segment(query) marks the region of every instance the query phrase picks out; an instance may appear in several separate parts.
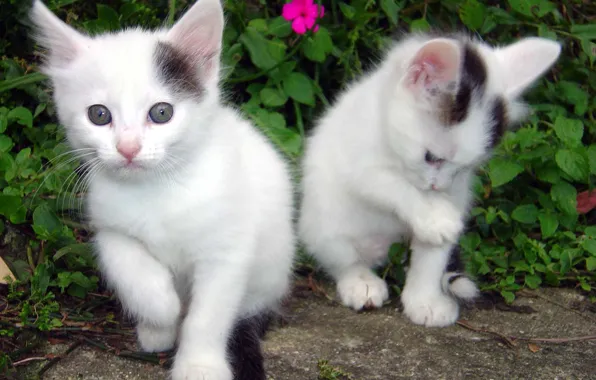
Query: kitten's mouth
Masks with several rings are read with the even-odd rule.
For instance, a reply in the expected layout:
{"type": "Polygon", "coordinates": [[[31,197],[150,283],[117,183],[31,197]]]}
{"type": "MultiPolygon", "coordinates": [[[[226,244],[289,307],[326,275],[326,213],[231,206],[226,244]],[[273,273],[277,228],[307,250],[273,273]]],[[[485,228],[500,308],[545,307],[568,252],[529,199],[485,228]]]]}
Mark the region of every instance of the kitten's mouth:
{"type": "Polygon", "coordinates": [[[146,168],[143,164],[138,161],[128,161],[119,165],[118,169],[119,171],[130,172],[137,172],[146,169],[146,168]]]}

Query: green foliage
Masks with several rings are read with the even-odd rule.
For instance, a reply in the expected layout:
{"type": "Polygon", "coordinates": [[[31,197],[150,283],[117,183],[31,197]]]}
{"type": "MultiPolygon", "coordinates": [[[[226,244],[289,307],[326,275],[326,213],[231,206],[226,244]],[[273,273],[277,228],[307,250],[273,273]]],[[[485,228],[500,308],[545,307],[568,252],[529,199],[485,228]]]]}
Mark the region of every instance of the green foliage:
{"type": "MultiPolygon", "coordinates": [[[[280,16],[283,1],[268,2],[266,7],[243,1],[226,2],[227,22],[222,53],[223,81],[234,102],[295,165],[299,162],[308,130],[339,90],[377,62],[396,31],[469,29],[491,44],[510,43],[519,36],[536,35],[561,41],[565,50],[556,68],[527,95],[534,111],[525,125],[506,134],[494,157],[479,175],[476,183],[477,207],[472,210],[472,227],[460,242],[469,262],[469,270],[483,281],[485,289],[497,290],[509,301],[523,287],[570,285],[592,292],[596,282],[596,232],[593,228],[594,215],[577,213],[577,196],[591,189],[596,173],[596,85],[595,54],[596,26],[586,17],[596,11],[592,2],[531,0],[511,0],[502,3],[471,0],[427,1],[398,0],[323,0],[326,11],[317,33],[294,34],[289,23],[280,16]]],[[[26,244],[16,244],[7,260],[22,285],[29,284],[30,289],[14,293],[11,300],[20,304],[23,321],[45,331],[58,324],[51,315],[58,309],[53,294],[64,293],[83,298],[97,287],[98,281],[88,240],[89,229],[79,214],[86,183],[77,170],[79,157],[69,156],[63,131],[57,124],[50,93],[37,70],[39,62],[26,28],[27,1],[7,0],[0,11],[5,36],[0,43],[0,232],[6,236],[27,236],[26,244]]],[[[134,25],[157,27],[167,19],[170,8],[179,16],[189,1],[141,0],[116,0],[103,4],[71,0],[52,0],[47,2],[58,15],[78,28],[97,33],[134,25]]],[[[390,253],[392,263],[383,271],[386,278],[403,283],[401,261],[406,249],[396,245],[390,253]]]]}
{"type": "Polygon", "coordinates": [[[330,365],[328,361],[322,359],[318,361],[317,366],[319,370],[318,380],[349,380],[353,379],[352,375],[337,367],[330,365]]]}

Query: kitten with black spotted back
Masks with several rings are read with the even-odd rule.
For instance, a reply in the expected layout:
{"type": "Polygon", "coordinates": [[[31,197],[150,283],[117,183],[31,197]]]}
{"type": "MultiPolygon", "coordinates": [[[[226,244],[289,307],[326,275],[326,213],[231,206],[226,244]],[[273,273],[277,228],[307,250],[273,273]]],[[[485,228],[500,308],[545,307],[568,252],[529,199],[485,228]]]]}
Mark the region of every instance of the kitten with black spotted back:
{"type": "Polygon", "coordinates": [[[475,171],[488,157],[508,126],[523,120],[527,109],[519,100],[521,94],[557,60],[561,49],[557,42],[539,38],[527,38],[506,46],[492,47],[480,41],[462,36],[441,37],[419,34],[410,36],[395,44],[378,67],[347,88],[320,120],[308,142],[303,163],[302,200],[299,225],[299,234],[307,249],[336,281],[338,294],[343,304],[358,310],[364,307],[380,307],[388,297],[387,284],[371,270],[386,260],[389,246],[396,241],[410,242],[411,253],[405,284],[401,297],[405,315],[414,323],[429,326],[444,326],[454,323],[459,313],[458,300],[474,299],[478,291],[474,282],[463,274],[456,245],[472,202],[471,181],[475,171]]]}

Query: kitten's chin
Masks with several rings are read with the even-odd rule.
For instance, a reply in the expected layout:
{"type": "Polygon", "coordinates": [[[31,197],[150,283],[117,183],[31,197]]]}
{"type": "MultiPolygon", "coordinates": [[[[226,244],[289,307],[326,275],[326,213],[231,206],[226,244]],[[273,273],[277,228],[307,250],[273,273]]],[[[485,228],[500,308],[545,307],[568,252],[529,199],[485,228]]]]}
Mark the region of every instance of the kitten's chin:
{"type": "Polygon", "coordinates": [[[114,177],[121,179],[140,179],[149,176],[154,170],[153,166],[142,162],[135,161],[131,162],[123,162],[115,164],[109,166],[109,170],[114,177]]]}

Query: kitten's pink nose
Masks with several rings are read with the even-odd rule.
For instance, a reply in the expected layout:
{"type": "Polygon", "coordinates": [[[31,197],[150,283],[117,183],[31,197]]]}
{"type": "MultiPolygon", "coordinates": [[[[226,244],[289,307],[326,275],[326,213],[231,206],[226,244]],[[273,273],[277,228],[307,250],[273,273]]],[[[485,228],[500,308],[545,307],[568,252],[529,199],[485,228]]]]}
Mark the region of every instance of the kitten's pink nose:
{"type": "Polygon", "coordinates": [[[116,147],[118,152],[130,162],[131,162],[141,149],[141,144],[136,140],[122,140],[117,143],[116,147]]]}

